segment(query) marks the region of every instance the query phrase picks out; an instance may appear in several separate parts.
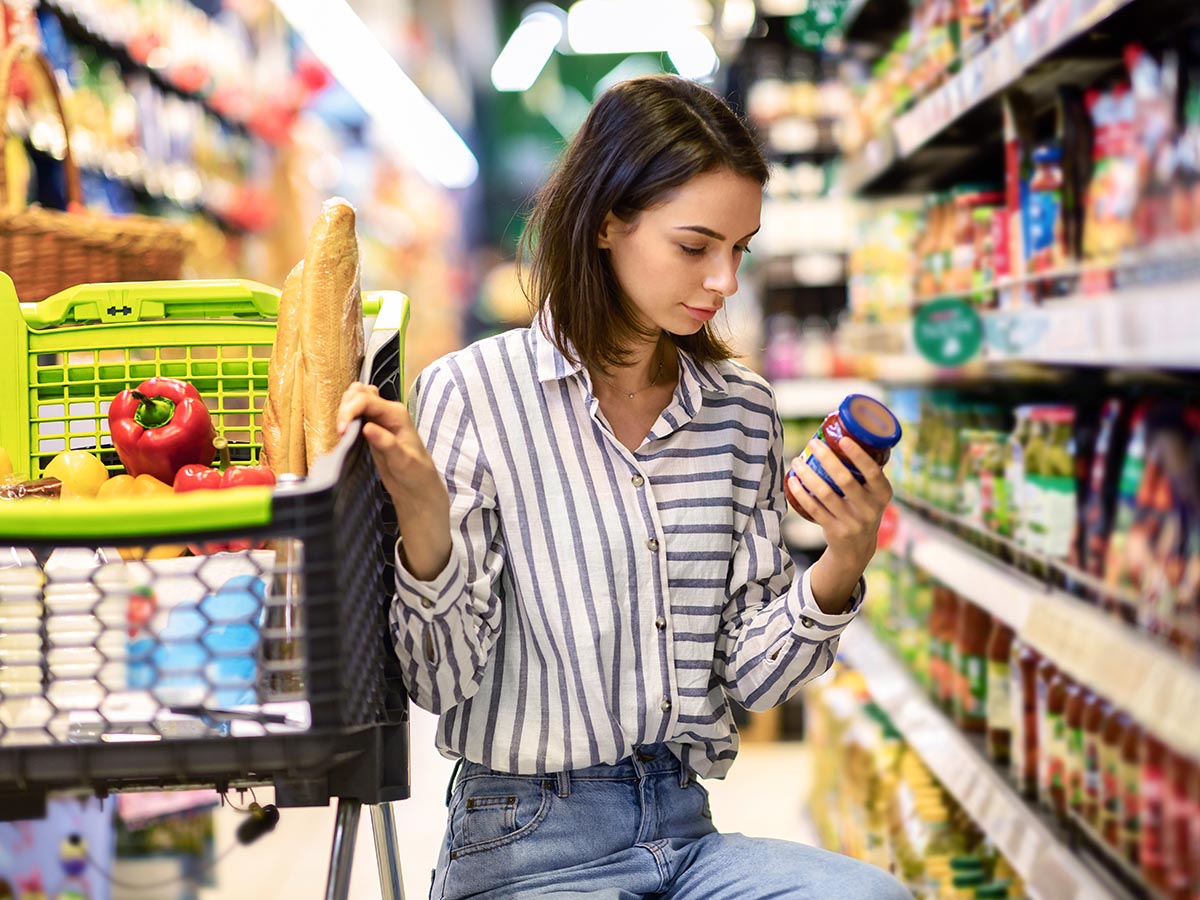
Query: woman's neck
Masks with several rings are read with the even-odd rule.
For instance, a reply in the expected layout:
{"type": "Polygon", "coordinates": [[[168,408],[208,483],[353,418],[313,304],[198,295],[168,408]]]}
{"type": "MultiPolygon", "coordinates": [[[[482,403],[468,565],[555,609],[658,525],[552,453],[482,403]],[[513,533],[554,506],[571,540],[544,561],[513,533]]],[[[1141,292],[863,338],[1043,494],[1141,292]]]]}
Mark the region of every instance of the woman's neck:
{"type": "Polygon", "coordinates": [[[622,393],[638,392],[650,386],[667,380],[667,376],[673,374],[676,358],[673,345],[661,332],[657,340],[641,344],[628,350],[625,364],[599,373],[603,381],[622,393]]]}

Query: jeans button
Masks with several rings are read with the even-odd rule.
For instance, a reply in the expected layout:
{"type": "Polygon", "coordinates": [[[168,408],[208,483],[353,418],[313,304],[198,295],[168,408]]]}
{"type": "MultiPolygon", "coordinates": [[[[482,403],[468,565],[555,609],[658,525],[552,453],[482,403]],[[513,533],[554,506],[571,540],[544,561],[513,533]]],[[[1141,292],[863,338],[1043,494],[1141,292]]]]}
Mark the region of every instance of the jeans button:
{"type": "Polygon", "coordinates": [[[647,548],[652,552],[656,553],[660,550],[660,545],[658,540],[654,538],[650,538],[646,543],[647,548]]]}
{"type": "Polygon", "coordinates": [[[640,474],[632,477],[631,481],[633,486],[636,488],[640,488],[644,483],[644,478],[640,474]]]}
{"type": "Polygon", "coordinates": [[[663,698],[661,702],[660,707],[663,712],[669,712],[672,707],[672,701],[668,698],[663,698]]]}
{"type": "Polygon", "coordinates": [[[660,616],[655,619],[655,625],[658,630],[665,630],[666,626],[666,621],[664,617],[660,616]]]}

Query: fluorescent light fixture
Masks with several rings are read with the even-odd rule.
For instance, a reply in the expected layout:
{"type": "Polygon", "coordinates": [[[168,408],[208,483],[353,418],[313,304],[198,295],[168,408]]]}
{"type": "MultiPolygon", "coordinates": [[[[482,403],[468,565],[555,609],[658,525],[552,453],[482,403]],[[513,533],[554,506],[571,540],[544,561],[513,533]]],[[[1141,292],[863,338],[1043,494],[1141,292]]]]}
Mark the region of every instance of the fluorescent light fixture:
{"type": "Polygon", "coordinates": [[[726,0],[723,9],[720,26],[721,33],[732,40],[743,40],[748,37],[752,30],[756,19],[756,10],[754,0],[726,0]]]}
{"type": "Polygon", "coordinates": [[[389,145],[426,179],[452,189],[468,187],[478,178],[478,162],[456,130],[422,93],[345,0],[274,0],[276,6],[320,61],[365,110],[389,145]]]}
{"type": "Polygon", "coordinates": [[[670,59],[676,70],[682,77],[695,81],[701,81],[709,78],[716,72],[719,60],[710,40],[696,28],[682,30],[678,33],[673,44],[668,51],[670,59]]]}
{"type": "Polygon", "coordinates": [[[492,82],[497,91],[519,92],[528,90],[535,82],[564,36],[565,16],[560,8],[554,7],[552,11],[541,5],[527,11],[520,23],[497,58],[491,70],[492,82]]]}
{"type": "Polygon", "coordinates": [[[578,54],[623,54],[670,51],[678,42],[681,32],[691,30],[696,26],[710,24],[700,12],[699,6],[686,0],[578,0],[568,11],[568,39],[571,50],[578,54]]]}

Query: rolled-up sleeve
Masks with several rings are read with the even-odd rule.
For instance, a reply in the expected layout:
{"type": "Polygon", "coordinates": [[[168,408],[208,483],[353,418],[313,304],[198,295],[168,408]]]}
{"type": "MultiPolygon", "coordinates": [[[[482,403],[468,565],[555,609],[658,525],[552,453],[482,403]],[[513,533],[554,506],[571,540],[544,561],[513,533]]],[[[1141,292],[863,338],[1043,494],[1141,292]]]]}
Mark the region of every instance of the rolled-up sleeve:
{"type": "Polygon", "coordinates": [[[736,539],[727,582],[727,595],[715,657],[715,671],[728,696],[750,710],[765,710],[785,701],[803,684],[827,671],[835,658],[840,635],[857,614],[865,597],[865,583],[860,580],[845,614],[827,614],[819,608],[812,593],[808,570],[798,574],[782,538],[782,521],[785,508],[782,426],[777,414],[773,418],[771,448],[754,508],[736,539]]]}
{"type": "Polygon", "coordinates": [[[396,546],[396,594],[390,616],[392,638],[412,701],[437,714],[464,701],[477,691],[501,622],[500,598],[495,589],[504,565],[505,552],[498,524],[495,486],[452,362],[447,360],[424,371],[412,388],[409,404],[414,424],[446,482],[449,491],[452,550],[447,566],[430,581],[417,580],[404,566],[401,540],[396,546]]]}

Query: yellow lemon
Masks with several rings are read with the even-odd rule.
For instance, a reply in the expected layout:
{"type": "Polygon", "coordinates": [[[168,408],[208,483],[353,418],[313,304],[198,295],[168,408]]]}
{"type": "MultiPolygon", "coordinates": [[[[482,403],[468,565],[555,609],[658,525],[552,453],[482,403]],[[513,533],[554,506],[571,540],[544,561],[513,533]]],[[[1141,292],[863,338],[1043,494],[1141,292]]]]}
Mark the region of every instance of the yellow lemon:
{"type": "Polygon", "coordinates": [[[102,485],[109,479],[108,470],[96,456],[86,450],[69,450],[58,454],[44,470],[42,475],[59,479],[62,483],[62,495],[63,499],[76,498],[95,498],[102,485]]]}

